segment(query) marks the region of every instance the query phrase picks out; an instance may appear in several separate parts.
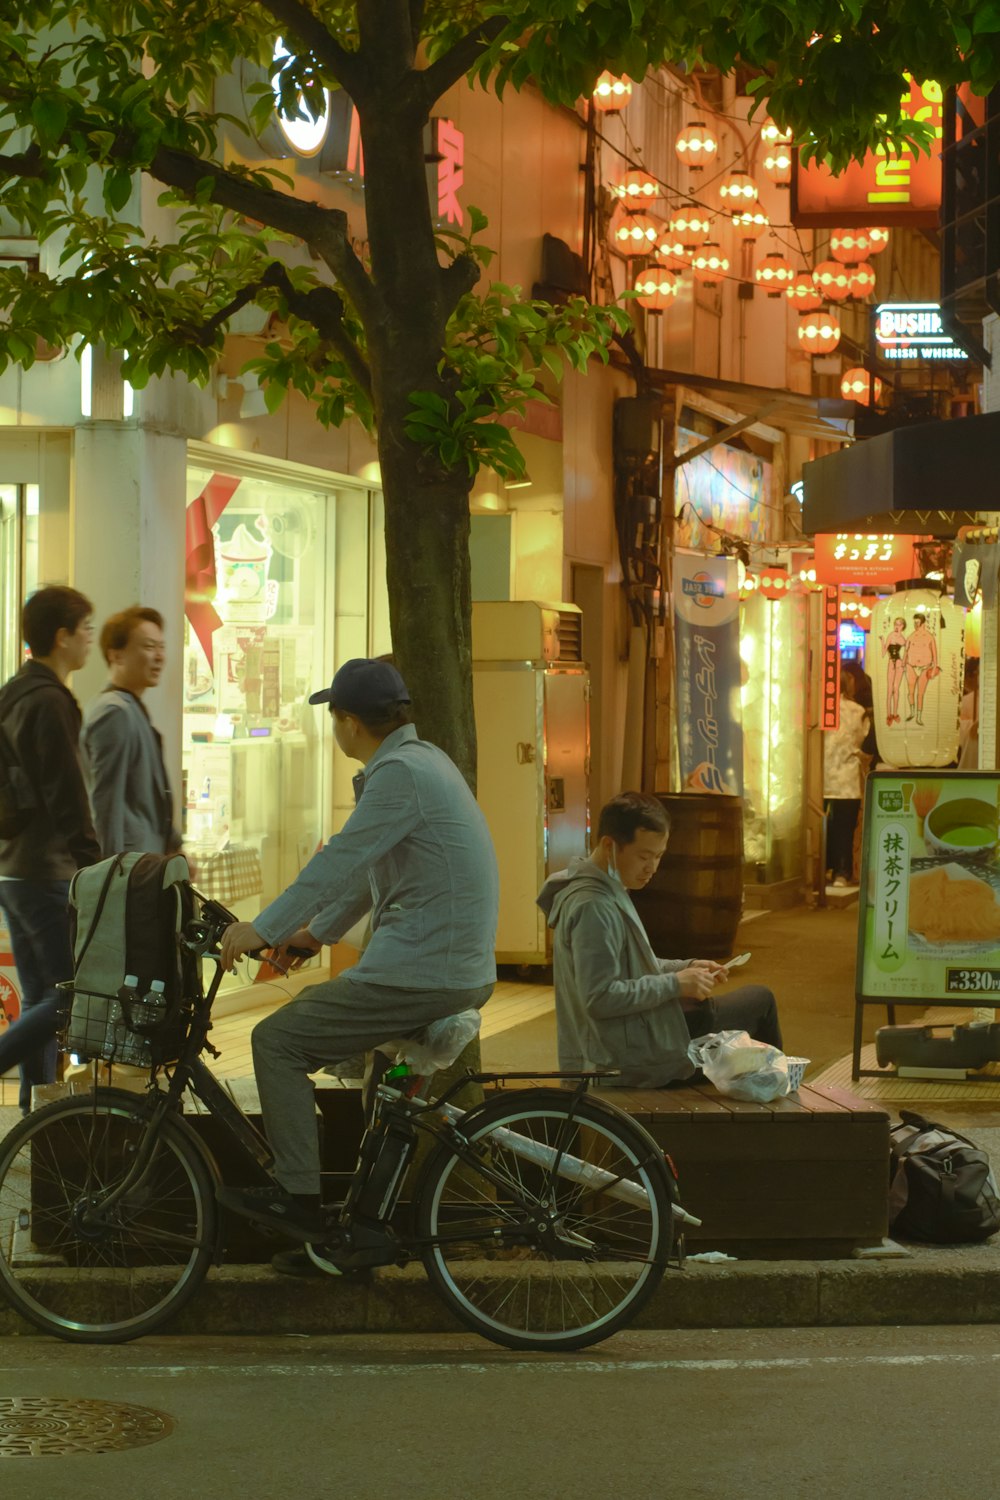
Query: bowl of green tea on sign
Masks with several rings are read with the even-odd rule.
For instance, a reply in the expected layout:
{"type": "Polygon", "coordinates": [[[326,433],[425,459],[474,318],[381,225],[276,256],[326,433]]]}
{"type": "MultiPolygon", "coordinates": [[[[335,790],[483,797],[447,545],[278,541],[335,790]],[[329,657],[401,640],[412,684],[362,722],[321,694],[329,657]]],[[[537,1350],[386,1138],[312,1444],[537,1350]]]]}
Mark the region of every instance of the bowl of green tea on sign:
{"type": "Polygon", "coordinates": [[[940,803],[930,811],[925,821],[924,836],[928,848],[934,852],[951,856],[981,857],[995,852],[998,844],[998,822],[997,807],[982,800],[970,798],[959,798],[940,803]]]}

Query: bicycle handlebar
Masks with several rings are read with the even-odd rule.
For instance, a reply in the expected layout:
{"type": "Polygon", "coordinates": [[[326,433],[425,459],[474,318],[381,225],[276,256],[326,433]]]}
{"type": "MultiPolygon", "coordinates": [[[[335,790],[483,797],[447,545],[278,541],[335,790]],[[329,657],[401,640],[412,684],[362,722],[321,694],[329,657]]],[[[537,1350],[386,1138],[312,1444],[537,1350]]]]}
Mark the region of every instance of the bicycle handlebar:
{"type": "MultiPolygon", "coordinates": [[[[202,956],[216,956],[219,943],[226,929],[240,919],[216,901],[203,897],[195,891],[202,904],[199,917],[186,925],[181,941],[192,952],[202,956]]],[[[293,946],[286,949],[289,957],[305,959],[315,957],[315,951],[306,948],[293,946]]],[[[272,949],[266,945],[247,953],[247,957],[262,958],[272,949]]]]}

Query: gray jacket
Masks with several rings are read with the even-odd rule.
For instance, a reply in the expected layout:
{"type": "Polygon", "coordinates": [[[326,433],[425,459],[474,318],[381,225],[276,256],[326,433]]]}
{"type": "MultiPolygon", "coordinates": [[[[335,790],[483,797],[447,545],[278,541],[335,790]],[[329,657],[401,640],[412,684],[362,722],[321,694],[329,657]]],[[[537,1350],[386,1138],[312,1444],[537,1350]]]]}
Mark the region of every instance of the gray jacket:
{"type": "Polygon", "coordinates": [[[180,847],[181,839],[173,824],[172,796],[163,760],[161,739],[139,698],[125,690],[107,689],[88,704],[84,712],[80,744],[96,832],[105,858],[121,852],[168,853],[180,847]]]}
{"type": "Polygon", "coordinates": [[[621,1071],[620,1086],[655,1087],[690,1076],[694,1070],[686,1055],[690,1038],[680,1001],[676,973],[691,961],[657,959],[629,896],[619,882],[583,858],[547,881],[537,899],[554,933],[554,976],[560,1069],[571,1071],[621,1071]]]}
{"type": "Polygon", "coordinates": [[[372,939],[348,978],[408,990],[464,990],[494,983],[496,976],[494,952],[498,911],[498,873],[492,842],[485,820],[457,766],[437,746],[419,739],[409,724],[388,735],[355,782],[361,788],[357,806],[342,829],[306,864],[296,881],[259,915],[253,926],[268,943],[281,943],[305,922],[314,936],[328,944],[336,941],[370,910],[372,939]]]}

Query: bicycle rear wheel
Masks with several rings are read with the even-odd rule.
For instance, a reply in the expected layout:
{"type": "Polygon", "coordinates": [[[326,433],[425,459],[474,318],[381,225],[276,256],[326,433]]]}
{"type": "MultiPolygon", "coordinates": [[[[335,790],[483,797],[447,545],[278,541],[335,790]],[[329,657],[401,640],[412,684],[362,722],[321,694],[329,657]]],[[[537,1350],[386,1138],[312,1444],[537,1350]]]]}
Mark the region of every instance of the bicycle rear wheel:
{"type": "Polygon", "coordinates": [[[214,1186],[201,1152],[183,1125],[168,1116],[159,1128],[154,1154],[142,1178],[105,1213],[101,1202],[131,1171],[148,1124],[141,1099],[120,1090],[99,1090],[61,1101],[29,1115],[0,1144],[0,1290],[22,1315],[46,1332],[72,1342],[124,1342],[161,1327],[199,1288],[213,1259],[218,1224],[214,1186]]]}
{"type": "Polygon", "coordinates": [[[565,1090],[531,1090],[489,1103],[469,1116],[459,1128],[480,1149],[483,1172],[468,1164],[445,1142],[429,1157],[416,1192],[415,1225],[428,1278],[463,1323],[493,1341],[514,1349],[572,1350],[601,1341],[632,1321],[659,1285],[672,1247],[674,1185],[660,1151],[650,1136],[619,1110],[586,1096],[572,1106],[565,1090]]]}

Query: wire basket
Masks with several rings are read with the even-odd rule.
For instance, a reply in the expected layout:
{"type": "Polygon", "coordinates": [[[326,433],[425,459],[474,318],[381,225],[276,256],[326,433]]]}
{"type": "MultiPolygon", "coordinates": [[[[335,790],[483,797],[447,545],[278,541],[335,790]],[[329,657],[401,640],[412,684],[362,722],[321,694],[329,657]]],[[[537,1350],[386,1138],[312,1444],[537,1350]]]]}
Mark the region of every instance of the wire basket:
{"type": "Polygon", "coordinates": [[[68,1012],[60,1038],[60,1048],[82,1060],[97,1060],[144,1068],[175,1060],[188,1033],[190,1011],[182,1006],[167,1006],[165,1001],[151,1008],[147,998],[134,993],[111,996],[85,992],[68,983],[58,986],[67,994],[68,1012]]]}

